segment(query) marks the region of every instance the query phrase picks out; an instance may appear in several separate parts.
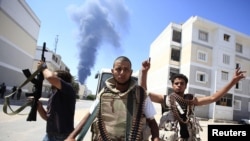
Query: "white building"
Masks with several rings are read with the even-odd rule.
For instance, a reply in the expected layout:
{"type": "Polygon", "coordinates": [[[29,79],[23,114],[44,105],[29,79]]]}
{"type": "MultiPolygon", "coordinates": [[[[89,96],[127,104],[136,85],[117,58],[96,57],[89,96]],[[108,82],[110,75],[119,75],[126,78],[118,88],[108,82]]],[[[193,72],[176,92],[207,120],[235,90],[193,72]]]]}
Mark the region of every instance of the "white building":
{"type": "Polygon", "coordinates": [[[236,67],[241,67],[242,70],[247,70],[247,75],[246,73],[247,78],[242,80],[234,87],[220,100],[214,104],[196,107],[196,112],[197,116],[206,118],[232,120],[238,120],[242,118],[249,118],[250,112],[250,71],[249,73],[250,67],[250,38],[249,36],[226,27],[199,17],[193,16],[184,23],[182,24],[170,23],[165,29],[153,42],[150,47],[151,67],[148,73],[148,89],[151,91],[164,94],[170,94],[172,91],[172,85],[169,79],[172,74],[179,73],[186,75],[189,79],[188,85],[185,93],[192,93],[199,96],[207,96],[212,94],[227,84],[232,77],[236,67]]]}
{"type": "MultiPolygon", "coordinates": [[[[29,69],[31,73],[35,72],[37,68],[37,63],[41,58],[42,50],[43,46],[37,46],[37,43],[41,22],[39,19],[26,2],[25,0],[1,0],[0,5],[0,83],[5,82],[8,91],[5,94],[9,94],[13,86],[19,86],[27,79],[21,70],[29,69]]],[[[62,60],[60,55],[56,54],[52,51],[48,50],[49,51],[44,53],[48,67],[52,70],[56,70],[58,69],[70,71],[70,70],[62,60]]],[[[42,97],[46,97],[50,89],[50,84],[45,80],[44,82],[43,93],[42,97]]],[[[23,92],[32,92],[33,83],[29,83],[22,88],[23,92]]],[[[81,89],[86,88],[81,86],[80,85],[81,89]]],[[[24,94],[21,96],[24,97],[24,94]]]]}
{"type": "MultiPolygon", "coordinates": [[[[26,0],[1,0],[0,5],[0,83],[5,82],[8,90],[10,90],[14,86],[18,86],[22,84],[26,78],[21,70],[26,69],[31,70],[33,65],[34,56],[36,51],[36,46],[40,27],[40,23],[41,23],[39,19],[25,1],[26,0]]],[[[23,91],[27,93],[29,87],[33,85],[29,83],[23,87],[23,91]]]]}

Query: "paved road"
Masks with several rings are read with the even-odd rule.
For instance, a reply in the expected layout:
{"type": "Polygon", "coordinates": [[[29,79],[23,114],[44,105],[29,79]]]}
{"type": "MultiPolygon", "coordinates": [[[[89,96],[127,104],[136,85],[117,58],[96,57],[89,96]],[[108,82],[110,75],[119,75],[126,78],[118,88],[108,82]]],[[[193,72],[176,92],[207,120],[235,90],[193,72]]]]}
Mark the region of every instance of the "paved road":
{"type": "MultiPolygon", "coordinates": [[[[20,113],[25,115],[8,115],[4,113],[3,112],[3,107],[2,102],[3,104],[3,99],[0,99],[0,141],[41,141],[43,137],[45,134],[46,123],[37,113],[37,121],[26,121],[27,115],[29,113],[30,109],[29,107],[25,109],[20,113]]],[[[75,122],[75,126],[80,121],[82,117],[93,102],[94,101],[79,100],[81,101],[77,101],[76,105],[75,122]]],[[[207,141],[207,126],[210,124],[228,124],[227,122],[223,123],[214,123],[210,120],[205,120],[200,122],[203,129],[203,133],[202,131],[201,134],[202,141],[207,141]]],[[[15,110],[16,109],[22,104],[26,101],[22,101],[12,100],[9,102],[14,105],[10,106],[15,110]]],[[[90,141],[91,134],[88,132],[84,139],[84,141],[90,141]]],[[[155,104],[158,113],[160,109],[159,104],[155,104]]],[[[156,116],[157,121],[159,121],[160,116],[159,112],[156,116]]],[[[46,107],[46,99],[44,103],[46,107]]]]}
{"type": "MultiPolygon", "coordinates": [[[[0,141],[40,141],[42,140],[44,135],[45,135],[46,126],[46,122],[41,118],[39,114],[37,114],[37,120],[35,121],[26,121],[28,114],[30,111],[30,107],[28,107],[21,112],[20,114],[16,115],[8,115],[4,113],[3,112],[3,99],[0,99],[0,141]]],[[[79,101],[76,103],[75,124],[76,124],[80,121],[82,116],[90,106],[92,103],[92,101],[79,101]]],[[[15,110],[21,106],[25,101],[10,100],[10,104],[14,104],[10,106],[15,110]]],[[[90,139],[90,134],[89,132],[86,136],[86,141],[90,139]]],[[[43,103],[45,103],[44,107],[46,107],[46,101],[43,103]]]]}

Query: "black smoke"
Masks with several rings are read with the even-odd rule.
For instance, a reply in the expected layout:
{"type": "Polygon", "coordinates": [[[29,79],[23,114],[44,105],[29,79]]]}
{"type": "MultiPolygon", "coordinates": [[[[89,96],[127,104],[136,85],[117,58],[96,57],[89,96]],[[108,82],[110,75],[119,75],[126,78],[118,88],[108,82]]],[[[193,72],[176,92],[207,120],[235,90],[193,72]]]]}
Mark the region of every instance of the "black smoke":
{"type": "Polygon", "coordinates": [[[94,66],[96,61],[96,56],[99,49],[105,42],[111,44],[113,47],[118,48],[122,45],[120,44],[121,36],[121,30],[127,30],[129,22],[129,13],[127,8],[125,5],[123,0],[87,0],[83,5],[79,6],[71,6],[69,10],[70,10],[70,16],[77,25],[78,29],[78,37],[79,41],[76,43],[79,48],[79,55],[78,74],[78,78],[81,84],[85,83],[87,77],[91,75],[91,70],[94,66]]]}

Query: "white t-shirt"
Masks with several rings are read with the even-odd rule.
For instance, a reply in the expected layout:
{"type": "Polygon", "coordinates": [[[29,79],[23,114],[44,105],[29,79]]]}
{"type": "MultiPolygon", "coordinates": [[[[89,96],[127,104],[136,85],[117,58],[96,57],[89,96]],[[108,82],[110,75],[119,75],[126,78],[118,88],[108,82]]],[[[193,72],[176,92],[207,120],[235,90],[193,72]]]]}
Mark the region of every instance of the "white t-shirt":
{"type": "MultiPolygon", "coordinates": [[[[156,113],[155,107],[154,107],[152,102],[150,98],[148,96],[145,100],[145,108],[144,106],[145,110],[144,108],[146,118],[151,119],[153,119],[156,113]]],[[[89,111],[91,115],[98,104],[99,103],[99,99],[97,98],[91,106],[89,110],[89,111]]]]}

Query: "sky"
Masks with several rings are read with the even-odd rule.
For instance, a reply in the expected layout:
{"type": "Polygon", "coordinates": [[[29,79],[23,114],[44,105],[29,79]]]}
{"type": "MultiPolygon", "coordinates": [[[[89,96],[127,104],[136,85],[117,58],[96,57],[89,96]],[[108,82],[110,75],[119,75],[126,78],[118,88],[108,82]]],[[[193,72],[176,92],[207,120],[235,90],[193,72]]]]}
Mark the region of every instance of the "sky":
{"type": "Polygon", "coordinates": [[[77,78],[83,84],[84,84],[95,94],[97,85],[97,81],[94,77],[97,72],[102,68],[112,68],[114,59],[122,55],[129,57],[132,62],[132,68],[134,72],[138,71],[141,67],[141,63],[149,57],[150,45],[157,37],[171,22],[179,24],[186,22],[192,16],[197,16],[227,27],[244,34],[250,36],[250,19],[249,15],[250,11],[250,0],[43,0],[39,1],[35,0],[25,0],[40,20],[41,22],[37,45],[42,46],[46,41],[46,47],[54,51],[61,56],[63,61],[70,69],[71,74],[77,78]],[[56,41],[56,36],[58,40],[56,41]]]}

